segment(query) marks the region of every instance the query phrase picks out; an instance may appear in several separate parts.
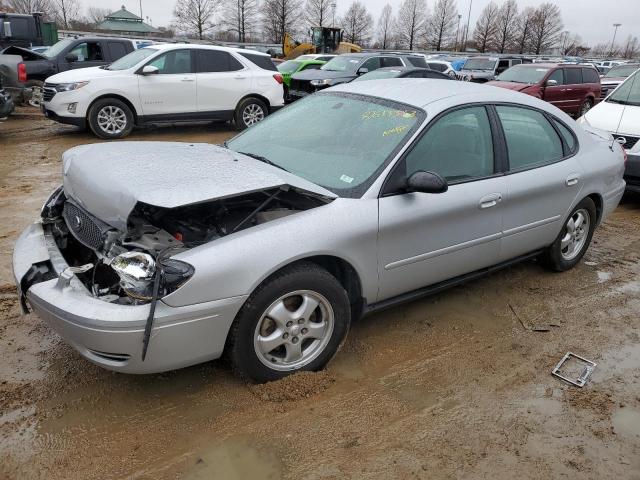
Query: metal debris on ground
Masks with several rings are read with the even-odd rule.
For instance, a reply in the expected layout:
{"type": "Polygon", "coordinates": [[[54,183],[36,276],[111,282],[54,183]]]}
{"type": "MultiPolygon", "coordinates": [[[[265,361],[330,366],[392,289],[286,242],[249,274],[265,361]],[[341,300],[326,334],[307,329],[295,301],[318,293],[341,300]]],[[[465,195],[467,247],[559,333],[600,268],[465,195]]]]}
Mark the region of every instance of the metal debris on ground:
{"type": "Polygon", "coordinates": [[[567,352],[564,356],[558,363],[552,371],[552,375],[553,375],[571,384],[582,388],[586,383],[597,365],[596,363],[571,352],[567,352]],[[576,378],[569,378],[569,374],[579,374],[576,378]],[[567,367],[567,364],[571,364],[572,368],[562,369],[567,367]]]}

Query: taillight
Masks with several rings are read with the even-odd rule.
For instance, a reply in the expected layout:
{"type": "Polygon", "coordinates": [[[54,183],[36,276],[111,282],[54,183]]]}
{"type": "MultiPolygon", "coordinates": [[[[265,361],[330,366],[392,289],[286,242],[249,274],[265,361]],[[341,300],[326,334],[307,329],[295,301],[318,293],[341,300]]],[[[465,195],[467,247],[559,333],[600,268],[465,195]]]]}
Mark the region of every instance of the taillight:
{"type": "Polygon", "coordinates": [[[278,84],[282,84],[283,83],[283,79],[282,75],[278,73],[279,74],[273,74],[273,78],[275,79],[278,84]]]}
{"type": "Polygon", "coordinates": [[[26,82],[27,80],[27,74],[26,65],[23,63],[19,63],[18,66],[18,78],[19,82],[26,82]]]}

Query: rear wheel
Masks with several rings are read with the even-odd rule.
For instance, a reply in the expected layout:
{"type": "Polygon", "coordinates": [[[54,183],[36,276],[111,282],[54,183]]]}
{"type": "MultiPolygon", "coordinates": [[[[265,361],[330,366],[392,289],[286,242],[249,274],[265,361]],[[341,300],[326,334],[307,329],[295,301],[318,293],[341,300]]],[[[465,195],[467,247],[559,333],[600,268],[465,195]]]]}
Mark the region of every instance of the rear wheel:
{"type": "Polygon", "coordinates": [[[580,108],[579,116],[580,115],[581,116],[585,115],[588,111],[590,111],[593,106],[593,101],[589,99],[588,99],[583,102],[583,103],[580,108]]]}
{"type": "Polygon", "coordinates": [[[249,298],[238,314],[231,328],[227,344],[227,353],[236,372],[242,376],[260,382],[276,380],[292,373],[303,370],[315,371],[323,368],[334,356],[347,334],[350,323],[350,306],[346,291],[330,273],[315,264],[306,262],[295,265],[276,274],[259,286],[249,298]]]}
{"type": "Polygon", "coordinates": [[[571,269],[581,260],[589,246],[596,226],[596,208],[594,202],[589,198],[585,198],[579,203],[568,217],[562,230],[552,245],[548,247],[543,256],[544,264],[549,268],[555,271],[565,271],[571,269]]]}
{"type": "Polygon", "coordinates": [[[103,139],[114,139],[126,137],[132,131],[134,124],[134,119],[132,111],[123,101],[113,98],[106,98],[97,101],[91,106],[88,115],[89,126],[94,134],[103,139]]]}
{"type": "Polygon", "coordinates": [[[234,117],[237,130],[241,130],[241,131],[258,123],[266,118],[269,112],[267,107],[264,102],[256,98],[251,97],[243,100],[237,106],[234,117]]]}

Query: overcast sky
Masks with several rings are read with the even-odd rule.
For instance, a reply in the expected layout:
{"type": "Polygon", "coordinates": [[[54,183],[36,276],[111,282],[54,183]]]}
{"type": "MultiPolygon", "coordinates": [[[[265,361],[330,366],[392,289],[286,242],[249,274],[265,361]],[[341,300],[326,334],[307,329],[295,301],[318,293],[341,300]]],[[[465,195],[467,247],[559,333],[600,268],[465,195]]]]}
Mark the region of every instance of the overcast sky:
{"type": "MultiPolygon", "coordinates": [[[[602,42],[610,42],[614,32],[613,23],[621,23],[616,41],[625,39],[629,35],[640,35],[640,0],[551,0],[561,8],[565,29],[579,34],[590,45],[602,42]]],[[[142,0],[143,15],[150,18],[154,26],[167,26],[171,21],[175,0],[142,0]]],[[[124,4],[127,9],[139,15],[140,9],[139,0],[79,0],[84,7],[95,6],[117,10],[124,4]]],[[[361,0],[371,12],[375,22],[383,6],[388,2],[396,12],[402,0],[361,0]]],[[[473,25],[478,16],[489,0],[474,0],[471,12],[471,24],[473,25]]],[[[458,7],[465,23],[469,6],[469,0],[457,0],[458,7]]],[[[337,0],[337,10],[339,14],[348,8],[352,0],[337,0]]],[[[534,0],[517,0],[521,9],[527,6],[536,6],[541,2],[534,0]]],[[[430,8],[435,0],[427,0],[430,8]]]]}

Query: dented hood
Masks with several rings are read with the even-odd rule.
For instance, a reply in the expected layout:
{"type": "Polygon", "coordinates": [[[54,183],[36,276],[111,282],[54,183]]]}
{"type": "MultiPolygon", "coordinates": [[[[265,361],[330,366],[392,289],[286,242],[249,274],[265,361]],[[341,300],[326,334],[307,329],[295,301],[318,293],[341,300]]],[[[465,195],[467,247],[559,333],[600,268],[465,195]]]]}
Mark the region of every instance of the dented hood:
{"type": "Polygon", "coordinates": [[[138,201],[159,207],[170,208],[214,200],[286,185],[330,197],[336,197],[332,192],[292,174],[249,157],[215,145],[168,142],[113,142],[79,146],[66,151],[63,157],[64,188],[67,196],[73,199],[94,216],[123,231],[126,227],[127,218],[138,201]]]}

